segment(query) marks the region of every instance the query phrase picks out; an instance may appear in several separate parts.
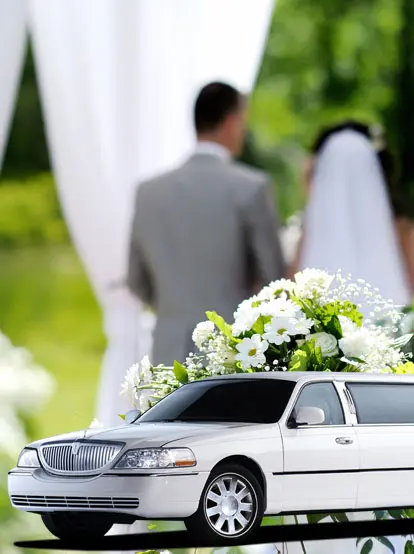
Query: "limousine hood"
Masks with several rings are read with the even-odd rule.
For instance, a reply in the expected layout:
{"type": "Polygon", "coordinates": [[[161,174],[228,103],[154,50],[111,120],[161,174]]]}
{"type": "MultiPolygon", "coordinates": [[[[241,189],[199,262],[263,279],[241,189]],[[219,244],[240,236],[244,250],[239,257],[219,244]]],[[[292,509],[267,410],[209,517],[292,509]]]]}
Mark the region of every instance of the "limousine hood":
{"type": "Polygon", "coordinates": [[[216,434],[238,427],[244,427],[244,424],[200,423],[172,422],[148,423],[133,424],[101,429],[92,429],[64,434],[37,441],[30,444],[29,447],[37,448],[47,443],[59,441],[74,441],[83,440],[124,442],[129,447],[160,447],[172,442],[192,437],[207,436],[211,434],[216,434]]]}

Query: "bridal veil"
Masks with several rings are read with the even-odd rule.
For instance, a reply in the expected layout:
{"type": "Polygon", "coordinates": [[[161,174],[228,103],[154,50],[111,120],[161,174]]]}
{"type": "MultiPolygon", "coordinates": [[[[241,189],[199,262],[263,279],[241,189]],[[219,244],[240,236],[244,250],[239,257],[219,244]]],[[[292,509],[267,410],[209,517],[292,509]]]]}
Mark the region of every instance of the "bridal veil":
{"type": "Polygon", "coordinates": [[[369,139],[354,130],[344,130],[332,136],[323,148],[316,163],[311,193],[305,216],[303,241],[300,268],[311,267],[323,269],[335,274],[339,268],[344,274],[351,273],[354,278],[362,278],[378,289],[383,297],[391,299],[397,304],[404,305],[410,303],[410,293],[396,234],[393,215],[382,170],[375,151],[369,139]]]}

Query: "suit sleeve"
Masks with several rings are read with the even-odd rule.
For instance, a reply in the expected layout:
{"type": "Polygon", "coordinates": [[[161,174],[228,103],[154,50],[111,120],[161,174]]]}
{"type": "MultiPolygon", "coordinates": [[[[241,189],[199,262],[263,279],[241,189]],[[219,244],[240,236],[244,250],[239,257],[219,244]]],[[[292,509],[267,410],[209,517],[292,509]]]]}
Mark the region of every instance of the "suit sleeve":
{"type": "Polygon", "coordinates": [[[263,180],[256,189],[252,197],[244,208],[244,214],[246,234],[251,263],[253,264],[252,272],[255,276],[258,285],[263,286],[274,280],[284,277],[285,271],[285,266],[279,233],[280,227],[278,216],[276,212],[274,200],[272,196],[269,184],[267,180],[263,180]]]}
{"type": "Polygon", "coordinates": [[[150,306],[154,306],[154,297],[153,282],[150,270],[146,262],[145,255],[140,244],[140,238],[138,222],[139,218],[138,202],[136,202],[131,231],[129,250],[128,270],[127,279],[127,285],[130,290],[134,294],[144,302],[150,306]]]}

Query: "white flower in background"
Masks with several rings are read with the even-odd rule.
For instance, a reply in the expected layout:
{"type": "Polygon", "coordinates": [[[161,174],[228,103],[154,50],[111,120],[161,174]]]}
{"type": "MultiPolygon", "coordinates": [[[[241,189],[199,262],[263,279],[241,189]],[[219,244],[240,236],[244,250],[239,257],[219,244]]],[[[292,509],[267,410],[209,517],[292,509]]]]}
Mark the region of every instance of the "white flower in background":
{"type": "Polygon", "coordinates": [[[19,409],[26,414],[36,412],[43,404],[49,400],[56,388],[56,384],[51,375],[42,368],[34,365],[26,367],[16,367],[10,364],[12,357],[10,356],[4,359],[0,359],[0,412],[4,406],[13,406],[19,409]]]}
{"type": "Polygon", "coordinates": [[[237,337],[244,332],[250,331],[256,322],[260,314],[260,310],[256,307],[252,307],[250,299],[241,303],[238,308],[234,315],[234,323],[232,329],[233,336],[237,337]]]}
{"type": "Polygon", "coordinates": [[[295,291],[297,295],[303,298],[314,298],[326,294],[330,287],[335,277],[322,270],[307,268],[295,275],[295,283],[296,281],[295,291]]]}
{"type": "Polygon", "coordinates": [[[266,361],[265,352],[268,348],[268,342],[259,335],[255,334],[250,338],[243,339],[236,347],[239,353],[235,357],[236,360],[240,361],[244,370],[253,367],[257,367],[263,365],[266,361]]]}
{"type": "Polygon", "coordinates": [[[296,325],[296,320],[289,318],[284,318],[274,317],[271,322],[265,325],[265,332],[263,336],[268,342],[276,345],[280,345],[287,342],[290,342],[291,338],[290,337],[297,334],[295,323],[296,325]]]}
{"type": "Polygon", "coordinates": [[[330,357],[335,356],[339,354],[338,343],[336,337],[328,333],[322,332],[307,335],[306,340],[314,340],[316,346],[320,348],[323,357],[330,357]]]}
{"type": "Polygon", "coordinates": [[[210,321],[205,321],[198,324],[194,330],[192,335],[192,339],[197,348],[201,348],[204,343],[208,340],[214,331],[215,327],[214,323],[210,321]]]}
{"type": "Polygon", "coordinates": [[[280,291],[285,291],[290,292],[293,290],[294,284],[293,282],[287,279],[281,279],[272,282],[268,285],[264,287],[257,295],[257,299],[261,301],[269,301],[274,299],[276,293],[280,293],[280,291]]]}
{"type": "Polygon", "coordinates": [[[129,399],[134,402],[138,399],[138,394],[136,388],[140,380],[140,367],[138,363],[130,367],[127,372],[124,381],[121,386],[120,395],[125,396],[129,399]]]}
{"type": "Polygon", "coordinates": [[[339,314],[338,318],[340,322],[343,336],[345,336],[357,330],[358,326],[352,320],[345,316],[339,314]]]}
{"type": "Polygon", "coordinates": [[[290,318],[297,317],[299,313],[303,314],[301,311],[299,306],[294,302],[287,298],[286,293],[282,293],[280,297],[263,304],[259,308],[261,315],[276,317],[290,318]]]}
{"type": "Polygon", "coordinates": [[[95,429],[102,428],[105,426],[103,424],[99,422],[100,421],[96,418],[94,418],[90,424],[89,428],[91,429],[95,429]]]}
{"type": "Polygon", "coordinates": [[[27,439],[21,423],[13,411],[3,414],[0,418],[0,452],[9,456],[10,458],[15,459],[23,448],[27,443],[27,439]]]}
{"type": "Polygon", "coordinates": [[[142,358],[142,359],[139,365],[140,366],[140,370],[139,372],[141,380],[145,382],[149,382],[151,379],[151,373],[152,365],[149,359],[148,355],[147,355],[142,358]]]}

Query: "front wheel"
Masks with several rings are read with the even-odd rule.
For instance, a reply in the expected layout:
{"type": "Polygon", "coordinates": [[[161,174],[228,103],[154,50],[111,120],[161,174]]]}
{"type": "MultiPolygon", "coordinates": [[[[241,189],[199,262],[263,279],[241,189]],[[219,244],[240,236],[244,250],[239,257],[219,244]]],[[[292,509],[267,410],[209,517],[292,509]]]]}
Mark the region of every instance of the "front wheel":
{"type": "Polygon", "coordinates": [[[238,543],[252,534],[260,526],[264,511],[264,493],[257,479],[252,472],[242,466],[232,464],[220,466],[212,473],[203,491],[197,512],[185,521],[188,532],[194,537],[205,543],[214,543],[218,542],[227,544],[238,543]]]}
{"type": "Polygon", "coordinates": [[[44,524],[49,531],[57,538],[64,540],[78,541],[96,539],[103,537],[111,528],[113,524],[106,516],[106,514],[65,512],[48,512],[41,515],[44,524]]]}

